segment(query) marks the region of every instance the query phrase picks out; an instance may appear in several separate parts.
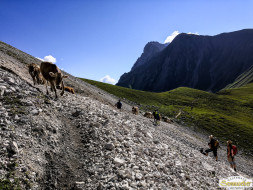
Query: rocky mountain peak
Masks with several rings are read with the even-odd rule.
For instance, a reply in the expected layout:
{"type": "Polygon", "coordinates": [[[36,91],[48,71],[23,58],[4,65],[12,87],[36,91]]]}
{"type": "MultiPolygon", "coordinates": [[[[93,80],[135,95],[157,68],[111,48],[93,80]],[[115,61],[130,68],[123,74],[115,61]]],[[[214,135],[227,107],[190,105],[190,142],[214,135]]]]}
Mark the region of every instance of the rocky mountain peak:
{"type": "Polygon", "coordinates": [[[154,42],[155,41],[151,42],[148,42],[145,46],[142,54],[137,60],[131,70],[131,71],[144,64],[148,61],[149,61],[151,57],[155,56],[158,52],[162,51],[168,44],[162,44],[158,42],[154,42]]]}

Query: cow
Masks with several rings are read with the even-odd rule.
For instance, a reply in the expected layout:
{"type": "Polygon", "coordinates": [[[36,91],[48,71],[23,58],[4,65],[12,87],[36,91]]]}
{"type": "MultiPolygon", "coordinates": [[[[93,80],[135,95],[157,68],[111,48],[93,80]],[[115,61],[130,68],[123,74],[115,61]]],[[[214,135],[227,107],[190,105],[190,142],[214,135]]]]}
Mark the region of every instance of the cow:
{"type": "Polygon", "coordinates": [[[55,97],[56,99],[58,98],[56,90],[56,88],[58,89],[62,88],[60,95],[63,96],[64,92],[64,86],[63,79],[68,77],[69,76],[65,75],[62,74],[60,69],[54,64],[50,62],[42,62],[40,67],[41,71],[41,72],[43,76],[46,81],[45,83],[46,85],[47,96],[49,94],[47,86],[47,82],[49,82],[51,86],[51,87],[55,93],[55,97]]]}
{"type": "MultiPolygon", "coordinates": [[[[73,88],[68,86],[64,86],[64,90],[68,92],[72,92],[70,93],[75,94],[74,89],[73,88]]],[[[60,88],[61,90],[63,89],[61,88],[60,88]]]]}
{"type": "Polygon", "coordinates": [[[37,84],[44,84],[44,80],[41,73],[40,68],[40,66],[36,64],[33,63],[28,65],[29,73],[31,76],[33,80],[35,86],[37,81],[37,84]]]}
{"type": "Polygon", "coordinates": [[[169,123],[174,123],[172,122],[174,121],[169,118],[165,116],[163,116],[162,119],[163,121],[169,123]]]}
{"type": "Polygon", "coordinates": [[[153,118],[154,117],[152,113],[150,112],[146,112],[144,115],[144,117],[151,118],[153,118]]]}
{"type": "Polygon", "coordinates": [[[139,113],[139,108],[135,106],[132,107],[132,112],[133,114],[138,115],[139,113]]]}

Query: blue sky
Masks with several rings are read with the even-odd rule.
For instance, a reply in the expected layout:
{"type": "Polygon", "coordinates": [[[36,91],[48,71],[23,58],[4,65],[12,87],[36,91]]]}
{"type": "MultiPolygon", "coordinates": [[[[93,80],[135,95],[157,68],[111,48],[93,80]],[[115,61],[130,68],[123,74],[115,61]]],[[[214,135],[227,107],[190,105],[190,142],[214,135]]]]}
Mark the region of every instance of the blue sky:
{"type": "Polygon", "coordinates": [[[236,0],[137,0],[35,0],[0,0],[0,40],[13,46],[36,57],[43,58],[50,55],[56,58],[56,64],[61,68],[75,76],[96,80],[100,80],[104,76],[108,75],[112,78],[118,80],[123,73],[129,71],[137,59],[141,54],[146,43],[150,41],[156,41],[163,43],[167,37],[175,31],[197,33],[201,35],[215,35],[224,32],[229,32],[249,28],[253,28],[253,1],[249,0],[240,1],[236,0]]]}

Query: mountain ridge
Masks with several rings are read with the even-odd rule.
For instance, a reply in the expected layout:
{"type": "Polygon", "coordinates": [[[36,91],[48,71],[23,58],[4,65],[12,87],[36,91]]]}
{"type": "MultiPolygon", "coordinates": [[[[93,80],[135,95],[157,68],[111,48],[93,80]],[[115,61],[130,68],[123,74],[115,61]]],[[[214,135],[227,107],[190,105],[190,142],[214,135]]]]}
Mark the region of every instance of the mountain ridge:
{"type": "Polygon", "coordinates": [[[132,88],[140,90],[159,92],[167,91],[182,86],[208,91],[217,92],[232,82],[243,72],[253,65],[253,57],[251,53],[253,50],[253,29],[247,29],[228,33],[224,33],[213,36],[205,36],[181,33],[165,48],[154,57],[150,58],[146,63],[133,70],[124,74],[116,85],[127,87],[131,86],[132,88]]]}

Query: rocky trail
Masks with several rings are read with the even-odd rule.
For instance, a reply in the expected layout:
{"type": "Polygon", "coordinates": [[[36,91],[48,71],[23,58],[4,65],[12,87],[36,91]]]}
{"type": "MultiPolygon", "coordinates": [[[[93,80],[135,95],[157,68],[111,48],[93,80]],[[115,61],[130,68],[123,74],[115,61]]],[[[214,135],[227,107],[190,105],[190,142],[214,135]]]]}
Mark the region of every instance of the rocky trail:
{"type": "Polygon", "coordinates": [[[66,84],[74,87],[77,94],[73,95],[67,92],[56,101],[52,92],[49,96],[45,96],[45,87],[41,85],[34,87],[25,64],[39,60],[2,44],[0,54],[0,175],[1,183],[13,189],[20,187],[20,189],[57,189],[61,190],[78,189],[88,190],[121,189],[159,190],[180,189],[219,189],[218,183],[220,179],[230,176],[241,175],[249,178],[253,176],[253,161],[238,154],[237,160],[238,168],[237,174],[231,170],[225,158],[226,148],[222,147],[217,154],[221,157],[217,163],[212,156],[212,152],[208,158],[199,152],[199,148],[207,146],[208,137],[195,132],[191,129],[174,124],[170,124],[162,122],[160,126],[154,126],[152,120],[139,115],[134,115],[130,112],[131,106],[124,103],[124,108],[121,112],[113,106],[117,99],[109,94],[71,76],[66,80],[66,84]],[[14,53],[10,55],[6,54],[5,49],[14,53]]]}

